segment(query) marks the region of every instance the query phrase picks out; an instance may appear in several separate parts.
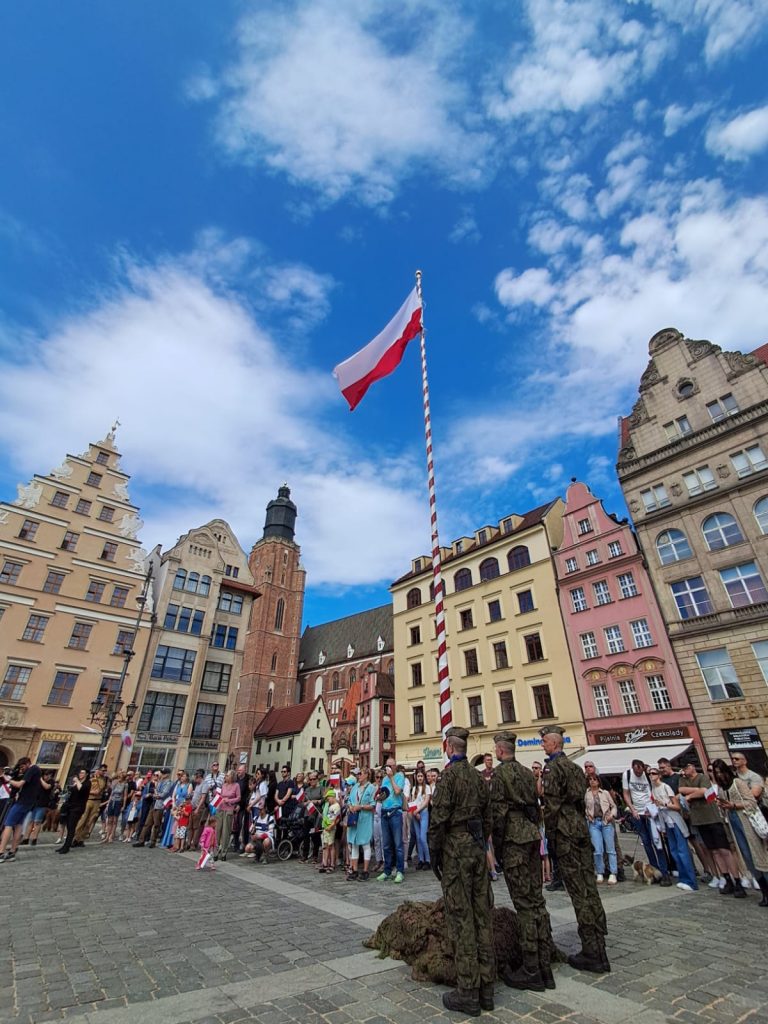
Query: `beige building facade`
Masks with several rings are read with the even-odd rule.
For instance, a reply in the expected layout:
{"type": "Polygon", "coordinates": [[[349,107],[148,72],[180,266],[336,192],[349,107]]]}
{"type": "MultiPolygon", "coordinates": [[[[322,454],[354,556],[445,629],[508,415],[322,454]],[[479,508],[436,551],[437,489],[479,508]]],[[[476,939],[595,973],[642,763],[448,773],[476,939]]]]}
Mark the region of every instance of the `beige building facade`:
{"type": "MultiPolygon", "coordinates": [[[[575,753],[587,743],[558,597],[551,550],[561,545],[563,533],[563,502],[559,498],[521,516],[511,514],[496,525],[479,528],[472,537],[460,538],[443,551],[447,643],[454,724],[471,728],[468,754],[474,761],[493,749],[492,736],[502,728],[517,732],[518,757],[526,766],[541,758],[539,728],[554,722],[566,730],[566,752],[575,753]]],[[[412,767],[419,759],[434,767],[443,763],[439,714],[436,641],[431,558],[424,556],[413,560],[411,571],[393,584],[395,674],[396,760],[412,767]]]]}
{"type": "MultiPolygon", "coordinates": [[[[125,667],[121,698],[127,704],[134,700],[149,637],[151,607],[145,606],[139,618],[139,603],[145,581],[148,556],[137,539],[142,523],[128,493],[129,476],[121,470],[114,430],[80,455],[67,455],[60,466],[19,486],[16,500],[0,503],[0,763],[13,764],[20,756],[29,756],[42,766],[54,769],[63,782],[77,769],[91,767],[100,747],[100,727],[91,724],[90,703],[100,696],[104,704],[116,694],[125,667]]],[[[114,769],[121,751],[119,737],[111,740],[104,759],[114,769]]]]}
{"type": "Polygon", "coordinates": [[[751,354],[725,351],[708,341],[689,340],[674,328],[658,332],[649,343],[650,362],[640,381],[640,395],[630,416],[623,421],[617,473],[642,547],[709,759],[743,749],[757,769],[768,769],[768,501],[768,345],[751,354]]]}
{"type": "Polygon", "coordinates": [[[252,770],[258,767],[278,773],[282,766],[289,765],[291,778],[298,772],[318,771],[322,775],[330,770],[331,725],[322,697],[310,701],[280,708],[272,707],[256,727],[251,755],[252,770]]]}

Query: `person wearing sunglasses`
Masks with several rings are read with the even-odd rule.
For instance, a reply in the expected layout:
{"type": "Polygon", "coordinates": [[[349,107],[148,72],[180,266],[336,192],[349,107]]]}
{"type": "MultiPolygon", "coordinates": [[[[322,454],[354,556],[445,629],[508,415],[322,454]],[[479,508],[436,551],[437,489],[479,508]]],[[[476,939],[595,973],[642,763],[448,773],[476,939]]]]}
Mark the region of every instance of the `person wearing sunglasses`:
{"type": "Polygon", "coordinates": [[[665,834],[670,852],[677,867],[678,875],[677,887],[682,891],[689,892],[698,889],[697,878],[688,843],[690,832],[682,815],[679,797],[663,779],[659,769],[651,767],[648,772],[653,801],[659,812],[657,822],[660,831],[665,834]]]}

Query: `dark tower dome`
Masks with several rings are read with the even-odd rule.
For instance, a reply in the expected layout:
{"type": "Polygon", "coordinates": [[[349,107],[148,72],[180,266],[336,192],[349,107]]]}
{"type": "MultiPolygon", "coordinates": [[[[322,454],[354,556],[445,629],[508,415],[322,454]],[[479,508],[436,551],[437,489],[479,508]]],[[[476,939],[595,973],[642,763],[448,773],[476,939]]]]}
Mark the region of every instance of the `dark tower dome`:
{"type": "Polygon", "coordinates": [[[267,511],[263,535],[264,540],[271,537],[286,541],[294,542],[295,524],[297,513],[296,505],[290,500],[290,490],[286,483],[279,488],[277,498],[270,501],[267,506],[267,511]]]}

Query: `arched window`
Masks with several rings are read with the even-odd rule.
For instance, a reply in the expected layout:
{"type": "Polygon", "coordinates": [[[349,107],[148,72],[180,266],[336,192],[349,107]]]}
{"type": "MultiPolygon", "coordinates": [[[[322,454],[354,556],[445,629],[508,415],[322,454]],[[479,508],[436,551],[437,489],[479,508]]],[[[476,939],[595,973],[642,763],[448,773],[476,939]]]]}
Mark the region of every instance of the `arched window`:
{"type": "Polygon", "coordinates": [[[690,557],[692,553],[686,536],[680,529],[671,529],[660,533],[656,540],[657,553],[661,564],[666,565],[690,557]]]}
{"type": "Polygon", "coordinates": [[[350,684],[353,684],[357,679],[357,673],[355,668],[354,667],[350,669],[350,684]]]}
{"type": "Polygon", "coordinates": [[[267,709],[271,708],[273,704],[273,688],[271,685],[268,689],[267,696],[267,709]]]}
{"type": "Polygon", "coordinates": [[[481,582],[482,581],[494,579],[500,575],[500,570],[498,560],[494,557],[490,557],[483,560],[480,564],[479,569],[481,582]]]}
{"type": "Polygon", "coordinates": [[[200,576],[200,574],[196,572],[191,572],[188,577],[185,589],[189,592],[193,593],[197,592],[200,576]]]}
{"type": "Polygon", "coordinates": [[[339,688],[339,684],[340,680],[339,673],[338,671],[334,671],[332,675],[332,689],[335,690],[339,688]]]}
{"type": "Polygon", "coordinates": [[[743,537],[735,519],[731,514],[721,512],[709,516],[702,524],[702,531],[709,550],[718,550],[743,541],[743,537]]]}
{"type": "Polygon", "coordinates": [[[522,568],[526,566],[530,565],[530,556],[528,548],[523,545],[518,545],[509,552],[507,558],[510,571],[522,568]]]}
{"type": "Polygon", "coordinates": [[[454,575],[454,587],[457,592],[468,588],[472,586],[472,578],[470,568],[461,568],[454,575]]]}
{"type": "Polygon", "coordinates": [[[315,699],[322,696],[323,688],[323,676],[318,676],[315,682],[315,690],[314,695],[315,699]]]}
{"type": "Polygon", "coordinates": [[[187,572],[184,568],[179,568],[176,573],[173,585],[173,589],[183,590],[186,582],[187,572]]]}
{"type": "Polygon", "coordinates": [[[407,592],[407,608],[414,608],[422,604],[422,596],[419,588],[413,588],[407,592]]]}
{"type": "Polygon", "coordinates": [[[357,750],[357,732],[353,731],[351,738],[351,743],[350,750],[357,750]]]}
{"type": "Polygon", "coordinates": [[[271,666],[270,670],[273,674],[276,670],[277,664],[277,652],[274,652],[271,659],[271,666]]]}
{"type": "Polygon", "coordinates": [[[365,670],[366,674],[369,674],[374,672],[375,671],[374,666],[372,663],[368,663],[365,670]]]}
{"type": "Polygon", "coordinates": [[[198,593],[204,596],[208,596],[210,592],[211,581],[211,577],[207,575],[203,575],[200,580],[200,583],[198,589],[198,593]]]}
{"type": "Polygon", "coordinates": [[[278,599],[276,607],[274,626],[274,629],[278,631],[282,629],[284,616],[285,602],[282,597],[278,599]]]}
{"type": "Polygon", "coordinates": [[[758,526],[763,534],[768,534],[768,496],[759,499],[754,508],[754,513],[758,526]]]}

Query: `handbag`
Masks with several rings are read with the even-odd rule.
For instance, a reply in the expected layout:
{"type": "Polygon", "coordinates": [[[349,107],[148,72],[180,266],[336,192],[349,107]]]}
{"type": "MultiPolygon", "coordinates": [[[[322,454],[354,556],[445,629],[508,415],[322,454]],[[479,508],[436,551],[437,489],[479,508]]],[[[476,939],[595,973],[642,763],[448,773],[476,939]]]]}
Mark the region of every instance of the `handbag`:
{"type": "Polygon", "coordinates": [[[347,815],[346,823],[348,828],[353,828],[357,826],[358,820],[358,812],[354,811],[349,811],[347,815]]]}
{"type": "Polygon", "coordinates": [[[758,837],[764,840],[768,837],[768,822],[759,807],[751,813],[745,812],[748,820],[758,837]]]}

